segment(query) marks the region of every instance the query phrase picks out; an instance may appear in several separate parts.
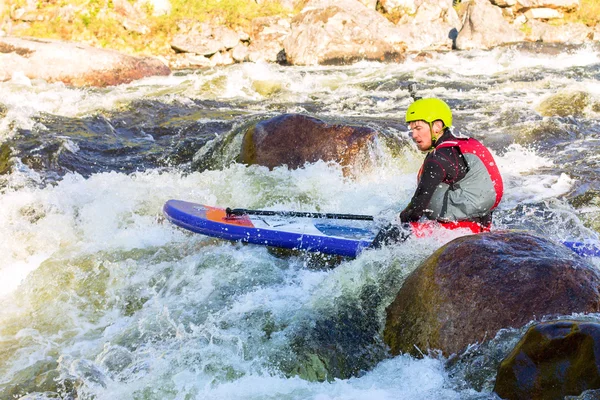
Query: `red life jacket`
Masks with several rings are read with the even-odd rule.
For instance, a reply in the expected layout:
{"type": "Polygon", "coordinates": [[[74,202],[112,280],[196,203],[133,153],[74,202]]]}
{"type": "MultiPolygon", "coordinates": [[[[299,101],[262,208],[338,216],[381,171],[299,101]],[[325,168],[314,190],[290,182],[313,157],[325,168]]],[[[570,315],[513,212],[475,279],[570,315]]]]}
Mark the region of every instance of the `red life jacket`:
{"type": "Polygon", "coordinates": [[[474,233],[490,232],[492,226],[488,225],[483,225],[477,222],[468,220],[458,221],[449,221],[445,222],[432,220],[430,221],[410,222],[411,228],[414,235],[419,238],[431,236],[437,229],[442,228],[451,230],[460,229],[467,229],[474,233]]]}

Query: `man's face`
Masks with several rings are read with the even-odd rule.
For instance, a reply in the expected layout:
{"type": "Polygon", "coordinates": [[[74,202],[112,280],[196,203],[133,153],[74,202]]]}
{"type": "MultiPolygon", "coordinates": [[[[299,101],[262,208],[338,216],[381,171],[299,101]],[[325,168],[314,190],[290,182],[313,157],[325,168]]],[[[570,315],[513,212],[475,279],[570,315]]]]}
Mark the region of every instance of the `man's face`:
{"type": "Polygon", "coordinates": [[[432,138],[430,126],[426,122],[422,121],[414,121],[409,123],[409,127],[412,133],[412,137],[418,148],[422,151],[428,151],[432,146],[432,138]]]}

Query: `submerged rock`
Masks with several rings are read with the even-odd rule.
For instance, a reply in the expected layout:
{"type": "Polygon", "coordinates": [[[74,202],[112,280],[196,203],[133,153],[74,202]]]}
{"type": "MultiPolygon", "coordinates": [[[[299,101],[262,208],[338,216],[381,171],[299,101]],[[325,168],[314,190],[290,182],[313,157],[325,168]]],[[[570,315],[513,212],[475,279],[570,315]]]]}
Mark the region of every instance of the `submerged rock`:
{"type": "Polygon", "coordinates": [[[539,105],[538,110],[542,116],[554,116],[565,117],[570,115],[575,116],[582,116],[586,108],[591,102],[591,97],[589,93],[581,91],[575,91],[573,92],[568,92],[558,93],[547,98],[539,105]]]}
{"type": "Polygon", "coordinates": [[[578,395],[587,390],[600,389],[600,324],[592,322],[565,320],[545,322],[531,327],[514,349],[502,362],[498,370],[494,391],[504,399],[562,399],[569,395],[578,395]]]}
{"type": "Polygon", "coordinates": [[[0,37],[0,81],[9,80],[14,74],[21,73],[31,79],[43,79],[49,82],[62,82],[68,85],[77,86],[89,86],[104,87],[126,83],[149,76],[162,75],[170,75],[170,69],[158,59],[148,57],[144,58],[126,55],[115,51],[95,48],[84,44],[44,39],[29,39],[13,37],[0,37]]]}
{"type": "Polygon", "coordinates": [[[501,328],[519,328],[531,321],[544,316],[600,311],[600,272],[565,247],[527,233],[515,232],[486,233],[458,238],[439,249],[413,272],[406,280],[393,303],[388,307],[384,337],[393,354],[410,353],[417,355],[438,348],[446,356],[463,351],[470,344],[485,341],[494,337],[501,328]]]}
{"type": "Polygon", "coordinates": [[[57,369],[57,362],[51,358],[37,361],[31,365],[15,373],[10,382],[4,382],[0,391],[0,399],[13,399],[34,392],[57,392],[62,383],[58,382],[59,376],[57,369]]]}
{"type": "Polygon", "coordinates": [[[289,351],[276,361],[277,367],[288,376],[297,376],[309,381],[332,381],[336,379],[349,379],[369,370],[386,358],[386,347],[379,333],[380,329],[379,314],[375,311],[381,302],[381,289],[372,285],[364,285],[356,297],[341,298],[336,299],[335,310],[323,310],[311,320],[299,326],[291,336],[289,351]]]}
{"type": "Polygon", "coordinates": [[[280,116],[258,123],[246,131],[244,136],[239,161],[248,164],[258,164],[272,169],[278,166],[287,165],[291,170],[301,167],[306,163],[311,163],[320,160],[337,162],[344,166],[364,165],[372,163],[369,153],[369,144],[374,141],[378,133],[371,128],[354,126],[338,125],[331,125],[315,118],[298,114],[284,114],[280,116]]]}

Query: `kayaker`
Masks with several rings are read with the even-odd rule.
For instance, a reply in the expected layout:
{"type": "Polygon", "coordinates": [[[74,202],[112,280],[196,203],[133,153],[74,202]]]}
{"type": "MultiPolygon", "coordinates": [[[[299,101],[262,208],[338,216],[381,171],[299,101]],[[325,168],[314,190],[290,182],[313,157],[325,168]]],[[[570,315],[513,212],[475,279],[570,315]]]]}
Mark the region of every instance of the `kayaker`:
{"type": "Polygon", "coordinates": [[[492,221],[492,212],[500,202],[503,192],[503,184],[499,170],[489,150],[478,141],[472,138],[457,138],[449,131],[452,124],[452,113],[450,107],[442,100],[435,98],[416,99],[406,111],[406,121],[409,125],[413,139],[419,149],[427,154],[417,176],[418,186],[409,204],[399,215],[399,221],[404,227],[392,223],[380,231],[372,245],[376,247],[405,239],[409,233],[408,224],[425,218],[438,221],[447,228],[467,228],[475,232],[489,231],[492,221]]]}

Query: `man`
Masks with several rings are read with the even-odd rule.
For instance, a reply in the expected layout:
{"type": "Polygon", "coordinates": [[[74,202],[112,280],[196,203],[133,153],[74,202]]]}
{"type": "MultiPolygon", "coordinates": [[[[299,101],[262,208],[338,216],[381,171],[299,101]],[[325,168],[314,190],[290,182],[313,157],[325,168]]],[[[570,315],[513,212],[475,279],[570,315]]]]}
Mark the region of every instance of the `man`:
{"type": "MultiPolygon", "coordinates": [[[[418,186],[409,204],[399,215],[400,222],[404,224],[416,222],[425,217],[431,220],[437,220],[443,226],[450,229],[462,227],[470,229],[475,233],[489,231],[492,221],[492,211],[500,202],[503,192],[503,182],[496,164],[490,152],[478,141],[472,138],[464,139],[454,137],[450,131],[452,124],[452,113],[449,107],[444,101],[434,98],[418,99],[409,106],[405,118],[411,130],[413,139],[419,149],[427,154],[418,174],[418,186]]],[[[380,231],[373,243],[374,247],[405,239],[408,235],[397,226],[390,225],[380,231]]]]}

